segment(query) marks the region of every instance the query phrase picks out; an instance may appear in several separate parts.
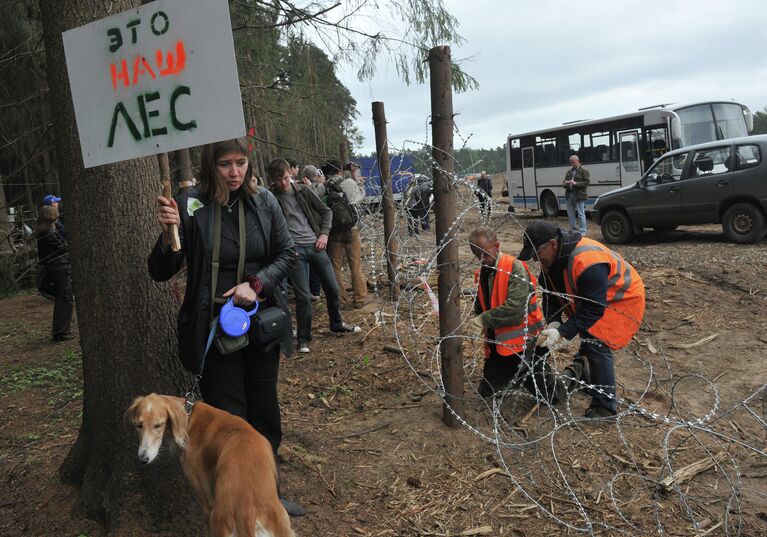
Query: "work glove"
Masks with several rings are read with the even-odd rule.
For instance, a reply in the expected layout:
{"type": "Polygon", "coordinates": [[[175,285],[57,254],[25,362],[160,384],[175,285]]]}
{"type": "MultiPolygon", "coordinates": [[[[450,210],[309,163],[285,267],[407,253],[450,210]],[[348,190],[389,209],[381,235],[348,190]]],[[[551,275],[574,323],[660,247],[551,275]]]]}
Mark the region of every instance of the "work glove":
{"type": "Polygon", "coordinates": [[[481,315],[477,315],[469,321],[466,325],[465,331],[466,335],[473,336],[481,339],[484,335],[485,326],[483,321],[481,315]]]}
{"type": "Polygon", "coordinates": [[[537,339],[536,344],[543,347],[552,348],[561,338],[561,334],[557,328],[548,328],[543,330],[542,330],[537,339]]]}

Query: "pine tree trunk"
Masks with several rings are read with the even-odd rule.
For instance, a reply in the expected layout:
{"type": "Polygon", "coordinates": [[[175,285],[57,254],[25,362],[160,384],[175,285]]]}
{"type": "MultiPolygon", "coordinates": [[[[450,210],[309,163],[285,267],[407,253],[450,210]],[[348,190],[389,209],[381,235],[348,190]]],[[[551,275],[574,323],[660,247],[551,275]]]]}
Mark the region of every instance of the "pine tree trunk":
{"type": "MultiPolygon", "coordinates": [[[[8,215],[8,209],[5,192],[5,188],[3,184],[2,176],[0,173],[0,237],[4,237],[4,233],[10,233],[10,225],[8,215]]],[[[0,245],[0,250],[9,249],[8,241],[3,241],[0,245]]]]}
{"type": "Polygon", "coordinates": [[[49,83],[62,195],[66,202],[67,222],[83,363],[83,419],[77,440],[60,469],[62,480],[80,485],[81,511],[112,529],[134,516],[139,524],[155,528],[165,526],[178,511],[192,512],[191,519],[199,526],[199,516],[180,474],[177,457],[165,450],[154,464],[144,468],[137,460],[137,442],[131,426],[124,421],[124,413],[134,397],[151,392],[184,394],[190,382],[177,359],[174,304],[167,285],[150,281],[146,258],[160,231],[155,218],[155,198],[161,190],[156,157],[139,159],[84,170],[69,88],[61,32],[141,4],[140,0],[105,2],[89,0],[41,0],[49,83]]]}

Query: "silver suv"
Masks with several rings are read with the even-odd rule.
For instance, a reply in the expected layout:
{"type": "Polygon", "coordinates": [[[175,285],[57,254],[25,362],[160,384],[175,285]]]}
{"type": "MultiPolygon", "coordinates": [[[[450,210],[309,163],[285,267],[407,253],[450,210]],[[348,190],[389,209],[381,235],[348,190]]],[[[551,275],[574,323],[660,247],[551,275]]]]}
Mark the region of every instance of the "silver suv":
{"type": "Polygon", "coordinates": [[[605,242],[621,244],[628,242],[645,227],[659,231],[670,231],[681,225],[721,223],[726,239],[738,243],[753,243],[764,237],[767,208],[767,134],[705,143],[667,152],[650,168],[636,184],[603,194],[596,200],[591,215],[600,225],[605,242]]]}

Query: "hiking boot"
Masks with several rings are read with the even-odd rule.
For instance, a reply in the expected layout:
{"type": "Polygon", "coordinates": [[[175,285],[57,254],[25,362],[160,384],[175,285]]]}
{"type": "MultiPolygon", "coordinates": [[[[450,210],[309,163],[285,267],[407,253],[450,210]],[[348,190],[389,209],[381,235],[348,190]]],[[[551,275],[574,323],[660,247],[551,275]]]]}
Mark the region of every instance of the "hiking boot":
{"type": "Polygon", "coordinates": [[[615,418],[616,414],[615,412],[608,408],[600,406],[590,406],[584,414],[584,418],[591,420],[597,420],[601,419],[606,420],[615,418]]]}
{"type": "Polygon", "coordinates": [[[342,321],[340,327],[335,328],[331,328],[331,332],[338,333],[357,333],[361,332],[361,328],[359,326],[346,323],[342,321]]]}
{"type": "Polygon", "coordinates": [[[489,383],[483,378],[478,387],[478,393],[481,398],[485,399],[494,395],[495,391],[489,383]]]}
{"type": "Polygon", "coordinates": [[[282,505],[290,517],[298,517],[306,515],[306,509],[298,503],[284,499],[279,499],[282,505]]]}
{"type": "Polygon", "coordinates": [[[589,377],[589,366],[587,357],[582,355],[575,355],[573,362],[564,369],[561,375],[556,376],[554,382],[552,403],[555,404],[564,400],[581,385],[578,381],[587,382],[589,377]]]}
{"type": "Polygon", "coordinates": [[[62,334],[58,335],[54,335],[51,340],[55,342],[60,342],[67,341],[75,339],[75,336],[71,334],[62,334]]]}

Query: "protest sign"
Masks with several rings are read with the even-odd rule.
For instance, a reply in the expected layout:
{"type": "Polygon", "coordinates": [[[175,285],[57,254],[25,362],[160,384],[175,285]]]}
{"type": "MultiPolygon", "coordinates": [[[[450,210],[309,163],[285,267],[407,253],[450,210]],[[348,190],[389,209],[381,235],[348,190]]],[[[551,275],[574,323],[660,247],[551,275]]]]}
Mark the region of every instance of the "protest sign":
{"type": "Polygon", "coordinates": [[[90,167],[243,136],[245,127],[227,0],[158,0],[137,8],[64,32],[63,41],[84,166],[90,167]]]}

